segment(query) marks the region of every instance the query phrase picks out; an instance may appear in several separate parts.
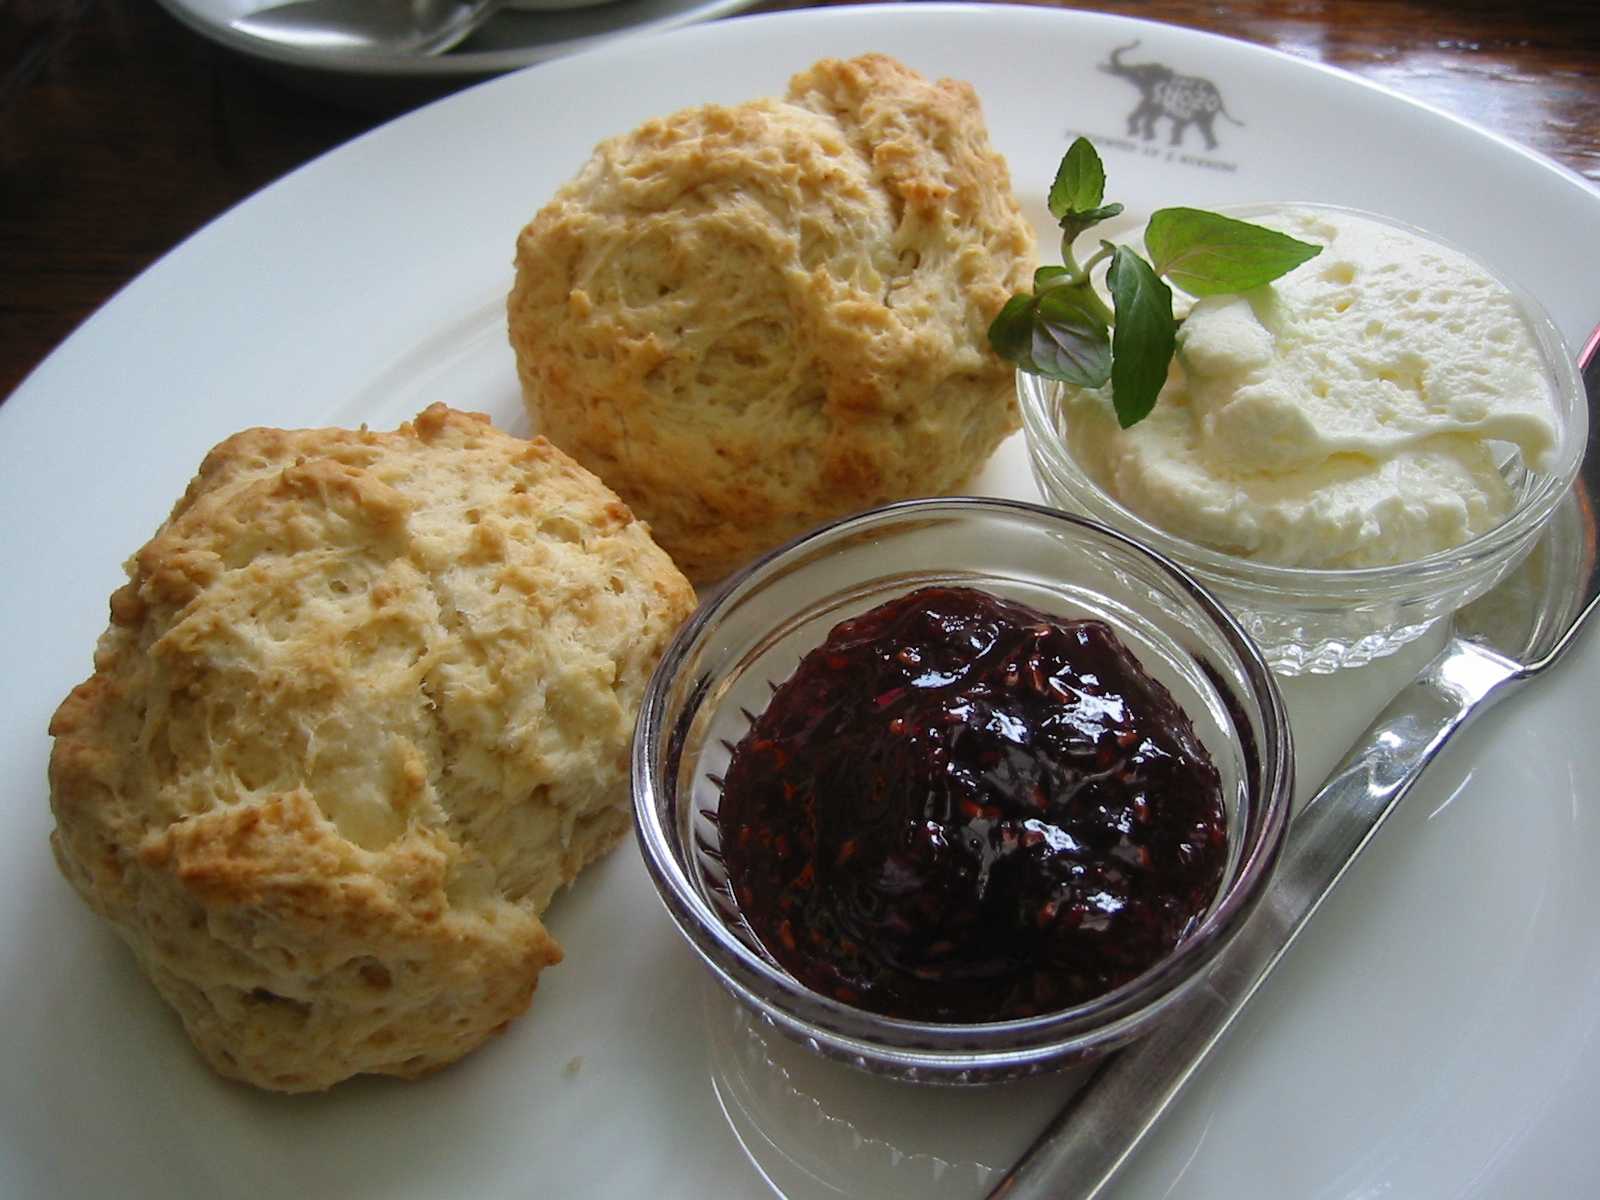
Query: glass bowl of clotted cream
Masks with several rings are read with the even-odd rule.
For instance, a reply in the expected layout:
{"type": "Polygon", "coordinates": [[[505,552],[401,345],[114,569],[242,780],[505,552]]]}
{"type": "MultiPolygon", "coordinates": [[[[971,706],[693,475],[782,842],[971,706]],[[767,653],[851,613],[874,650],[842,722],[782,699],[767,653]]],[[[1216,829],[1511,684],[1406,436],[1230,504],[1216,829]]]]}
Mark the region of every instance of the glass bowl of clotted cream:
{"type": "Polygon", "coordinates": [[[1281,203],[1229,207],[1222,212],[1323,246],[1322,253],[1269,285],[1192,302],[1175,292],[1179,349],[1152,415],[1126,430],[1119,428],[1107,388],[1083,390],[1019,371],[1018,388],[1034,472],[1047,502],[1116,527],[1183,565],[1236,614],[1278,674],[1327,673],[1392,653],[1492,587],[1522,561],[1576,476],[1587,438],[1587,405],[1572,356],[1547,312],[1516,284],[1461,249],[1393,219],[1329,205],[1281,203]]]}

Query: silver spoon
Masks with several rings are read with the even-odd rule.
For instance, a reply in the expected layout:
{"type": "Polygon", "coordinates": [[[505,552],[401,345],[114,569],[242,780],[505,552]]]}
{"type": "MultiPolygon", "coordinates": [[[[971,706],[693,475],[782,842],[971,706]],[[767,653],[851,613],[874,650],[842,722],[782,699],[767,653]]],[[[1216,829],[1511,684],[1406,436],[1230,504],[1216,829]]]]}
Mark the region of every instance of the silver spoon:
{"type": "Polygon", "coordinates": [[[1475,715],[1548,668],[1567,650],[1600,601],[1600,565],[1596,561],[1600,496],[1600,335],[1598,328],[1579,358],[1591,412],[1587,448],[1577,482],[1524,568],[1456,616],[1452,641],[1380,714],[1338,771],[1293,820],[1270,888],[1240,934],[1153,1033],[1107,1059],[990,1194],[988,1200],[1091,1200],[1098,1197],[1220,1039],[1348,866],[1453,733],[1475,715]]]}
{"type": "Polygon", "coordinates": [[[428,55],[440,53],[464,39],[492,16],[503,0],[294,0],[234,18],[229,27],[244,34],[296,49],[340,55],[428,55]]]}

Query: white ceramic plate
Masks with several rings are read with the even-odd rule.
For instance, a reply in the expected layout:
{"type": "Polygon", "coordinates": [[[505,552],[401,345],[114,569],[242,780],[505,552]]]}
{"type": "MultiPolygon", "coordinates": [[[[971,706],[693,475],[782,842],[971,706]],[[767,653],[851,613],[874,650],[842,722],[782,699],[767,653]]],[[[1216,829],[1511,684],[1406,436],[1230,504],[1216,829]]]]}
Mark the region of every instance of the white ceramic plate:
{"type": "MultiPolygon", "coordinates": [[[[150,535],[208,447],[241,426],[393,421],[440,397],[517,424],[516,388],[498,324],[515,232],[598,139],[683,105],[770,95],[816,57],[885,50],[927,73],[972,80],[1024,196],[1040,197],[1072,131],[1100,134],[1114,196],[1136,207],[1302,197],[1385,211],[1477,250],[1540,296],[1574,345],[1600,317],[1589,276],[1600,245],[1600,197],[1572,175],[1483,132],[1348,77],[1241,43],[1110,17],[1040,8],[895,6],[744,18],[623,41],[464,92],[339,149],[241,205],[157,264],[78,331],[0,409],[0,1078],[0,1194],[9,1198],[455,1200],[541,1197],[754,1199],[766,1193],[719,1113],[708,1079],[698,966],[673,933],[630,846],[590,871],[550,912],[570,958],[546,975],[532,1013],[467,1061],[424,1082],[356,1081],[322,1097],[274,1098],[212,1077],[114,937],[85,912],[50,862],[45,777],[50,711],[84,675],[123,559],[150,535]],[[1190,127],[1180,149],[1126,134],[1135,87],[1095,67],[1136,39],[1127,61],[1160,63],[1215,84],[1237,125],[1219,119],[1212,151],[1190,127]]],[[[1121,1197],[1545,1197],[1600,1193],[1600,1037],[1600,679],[1600,644],[1591,639],[1559,672],[1463,733],[1326,907],[1224,1049],[1118,1186],[1121,1197]]],[[[1302,695],[1299,724],[1320,763],[1349,732],[1302,695]]],[[[991,489],[1027,493],[1014,445],[985,479],[991,489]]],[[[1025,1141],[1034,1115],[987,1112],[1025,1141]]]]}

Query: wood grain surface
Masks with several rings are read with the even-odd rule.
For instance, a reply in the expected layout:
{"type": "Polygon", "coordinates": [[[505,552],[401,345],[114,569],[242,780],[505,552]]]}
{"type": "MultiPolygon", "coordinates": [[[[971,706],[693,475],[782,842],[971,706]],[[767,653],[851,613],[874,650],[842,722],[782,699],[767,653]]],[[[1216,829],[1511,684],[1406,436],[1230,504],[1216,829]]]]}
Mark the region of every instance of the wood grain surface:
{"type": "MultiPolygon", "coordinates": [[[[45,355],[119,288],[178,241],[270,181],[387,118],[392,112],[358,111],[306,96],[260,74],[248,63],[181,26],[150,0],[0,0],[0,397],[8,394],[45,355]]],[[[1054,4],[1139,16],[1233,36],[1346,69],[1498,131],[1600,183],[1600,0],[1101,0],[1091,3],[1054,4]]],[[[800,0],[766,0],[753,11],[806,7],[800,0]]]]}

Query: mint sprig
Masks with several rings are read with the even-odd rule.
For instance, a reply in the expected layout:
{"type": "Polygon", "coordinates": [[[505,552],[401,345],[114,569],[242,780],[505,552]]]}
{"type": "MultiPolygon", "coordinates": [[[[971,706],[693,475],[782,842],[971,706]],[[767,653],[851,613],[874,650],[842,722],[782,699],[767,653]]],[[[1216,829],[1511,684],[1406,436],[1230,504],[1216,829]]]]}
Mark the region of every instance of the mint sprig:
{"type": "Polygon", "coordinates": [[[1321,252],[1321,248],[1278,232],[1204,210],[1168,207],[1151,215],[1144,240],[1150,262],[1127,247],[1104,242],[1084,264],[1077,263],[1073,244],[1082,233],[1124,210],[1120,203],[1104,204],[1105,169],[1091,142],[1080,136],[1064,156],[1048,196],[1049,209],[1062,231],[1062,267],[1042,267],[1035,273],[1033,294],[1013,295],[988,329],[995,352],[1024,371],[1082,387],[1099,388],[1109,380],[1118,423],[1126,429],[1150,414],[1167,376],[1176,343],[1171,290],[1161,277],[1194,297],[1240,292],[1273,281],[1321,252]],[[1106,281],[1114,306],[1109,310],[1091,282],[1091,270],[1109,258],[1106,281]]]}

